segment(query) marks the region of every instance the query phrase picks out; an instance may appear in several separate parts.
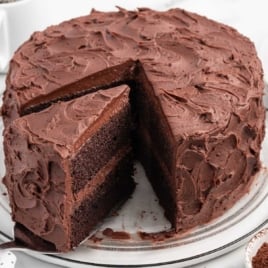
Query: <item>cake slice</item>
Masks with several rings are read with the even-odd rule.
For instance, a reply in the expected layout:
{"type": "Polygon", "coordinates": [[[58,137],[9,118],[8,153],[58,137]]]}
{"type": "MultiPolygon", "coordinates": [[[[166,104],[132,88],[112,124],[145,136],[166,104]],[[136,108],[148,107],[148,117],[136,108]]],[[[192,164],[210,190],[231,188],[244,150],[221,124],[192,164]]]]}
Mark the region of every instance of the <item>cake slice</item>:
{"type": "Polygon", "coordinates": [[[111,210],[119,202],[130,195],[135,186],[132,177],[132,165],[131,128],[131,111],[129,101],[129,88],[124,85],[83,96],[74,100],[65,102],[59,102],[40,112],[31,114],[14,120],[5,131],[6,142],[5,147],[7,172],[4,181],[8,189],[14,222],[25,227],[34,234],[53,244],[58,251],[67,251],[78,245],[111,210]]]}

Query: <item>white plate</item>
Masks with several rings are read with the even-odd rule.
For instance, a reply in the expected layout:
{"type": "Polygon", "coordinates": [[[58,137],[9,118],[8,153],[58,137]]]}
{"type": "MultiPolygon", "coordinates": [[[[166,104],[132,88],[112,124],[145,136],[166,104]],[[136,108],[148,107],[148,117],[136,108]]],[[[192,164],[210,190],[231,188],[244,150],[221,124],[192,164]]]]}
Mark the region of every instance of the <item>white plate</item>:
{"type": "MultiPolygon", "coordinates": [[[[91,240],[88,240],[73,252],[67,254],[51,255],[44,255],[29,251],[27,253],[45,261],[64,266],[79,267],[157,267],[161,266],[170,267],[183,267],[189,265],[193,265],[226,253],[240,246],[250,239],[255,232],[267,224],[268,213],[267,209],[268,203],[268,189],[267,170],[263,168],[256,178],[251,190],[249,194],[244,197],[231,209],[223,216],[216,220],[206,225],[196,229],[183,237],[171,237],[155,243],[149,240],[142,240],[138,234],[139,231],[150,232],[156,232],[169,229],[170,225],[163,215],[163,211],[159,206],[156,198],[149,183],[145,178],[144,171],[140,165],[136,164],[137,171],[135,178],[138,183],[137,188],[132,197],[120,210],[117,214],[106,219],[104,223],[98,228],[96,236],[102,236],[103,240],[96,243],[91,240]],[[110,228],[116,231],[123,231],[129,233],[132,238],[125,240],[113,239],[102,235],[102,231],[106,228],[110,228]]],[[[10,240],[12,236],[12,228],[13,224],[9,215],[9,209],[7,197],[1,193],[6,192],[5,188],[1,183],[0,188],[0,205],[5,215],[1,215],[0,228],[0,236],[1,240],[6,241],[10,240]]],[[[0,150],[0,168],[2,175],[4,171],[2,147],[0,150]]],[[[263,161],[266,162],[264,150],[262,150],[263,161]]],[[[264,142],[263,147],[267,148],[267,137],[264,142]]]]}

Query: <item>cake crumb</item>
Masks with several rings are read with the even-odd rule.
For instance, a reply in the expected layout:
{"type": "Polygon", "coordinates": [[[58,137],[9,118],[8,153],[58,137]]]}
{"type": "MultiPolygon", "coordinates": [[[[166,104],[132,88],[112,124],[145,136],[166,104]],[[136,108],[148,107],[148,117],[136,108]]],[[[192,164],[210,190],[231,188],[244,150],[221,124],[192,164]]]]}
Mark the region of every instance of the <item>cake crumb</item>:
{"type": "Polygon", "coordinates": [[[166,231],[162,231],[154,233],[140,232],[138,232],[139,237],[143,240],[149,240],[153,242],[160,242],[172,237],[174,237],[175,233],[175,231],[173,230],[168,230],[166,231]]]}
{"type": "Polygon", "coordinates": [[[88,239],[94,243],[98,243],[102,241],[104,239],[96,236],[97,235],[93,235],[88,239]]]}
{"type": "Polygon", "coordinates": [[[119,216],[119,215],[118,211],[115,211],[111,213],[111,216],[115,216],[113,217],[119,216]]]}
{"type": "Polygon", "coordinates": [[[124,231],[114,231],[114,230],[110,228],[107,228],[102,231],[102,233],[103,235],[112,239],[127,240],[131,238],[129,233],[128,233],[124,231]]]}

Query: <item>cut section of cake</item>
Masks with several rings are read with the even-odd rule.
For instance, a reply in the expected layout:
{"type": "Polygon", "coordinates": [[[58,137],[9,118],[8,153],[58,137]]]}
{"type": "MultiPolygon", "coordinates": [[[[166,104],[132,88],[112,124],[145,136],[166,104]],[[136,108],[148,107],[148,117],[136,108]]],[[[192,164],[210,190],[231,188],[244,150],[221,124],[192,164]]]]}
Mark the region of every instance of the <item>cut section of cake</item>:
{"type": "Polygon", "coordinates": [[[133,160],[131,142],[131,111],[129,101],[129,88],[125,85],[84,96],[68,102],[60,102],[37,114],[35,113],[14,120],[6,131],[6,141],[5,146],[7,170],[5,181],[8,189],[13,212],[13,219],[43,239],[54,244],[56,249],[60,251],[67,251],[76,246],[89,235],[90,231],[122,200],[130,195],[134,188],[134,183],[131,177],[132,173],[133,160]]]}

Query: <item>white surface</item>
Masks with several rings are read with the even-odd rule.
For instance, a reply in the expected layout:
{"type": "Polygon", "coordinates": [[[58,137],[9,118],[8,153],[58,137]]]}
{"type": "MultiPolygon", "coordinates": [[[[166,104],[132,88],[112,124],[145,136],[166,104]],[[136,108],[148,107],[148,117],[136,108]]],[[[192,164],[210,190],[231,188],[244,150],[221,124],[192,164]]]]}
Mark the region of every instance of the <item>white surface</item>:
{"type": "Polygon", "coordinates": [[[0,267],[3,268],[14,268],[16,263],[16,256],[11,252],[7,250],[0,250],[0,267]]]}
{"type": "MultiPolygon", "coordinates": [[[[266,75],[268,72],[268,35],[267,18],[266,13],[268,9],[268,0],[258,0],[254,1],[250,0],[197,0],[157,1],[148,1],[144,0],[128,1],[100,0],[96,1],[84,0],[69,1],[59,0],[36,0],[42,13],[36,22],[36,30],[42,29],[46,26],[53,23],[57,23],[64,19],[75,16],[87,14],[92,6],[102,10],[109,10],[114,9],[114,4],[128,8],[133,8],[136,6],[147,6],[158,9],[165,9],[171,7],[181,7],[191,11],[197,12],[237,28],[242,33],[250,37],[255,44],[260,57],[263,63],[264,68],[266,75]]],[[[194,266],[200,268],[214,268],[218,267],[231,268],[240,268],[244,267],[244,245],[238,249],[231,252],[226,255],[206,263],[194,266]]],[[[21,253],[16,253],[18,259],[16,268],[28,267],[52,268],[56,266],[41,262],[21,253]]],[[[4,78],[0,76],[0,91],[3,87],[3,82],[4,78]]],[[[264,144],[263,147],[268,148],[268,144],[264,144]]],[[[0,214],[2,217],[3,213],[0,209],[0,214]]],[[[213,242],[217,244],[218,240],[213,242]]]]}

